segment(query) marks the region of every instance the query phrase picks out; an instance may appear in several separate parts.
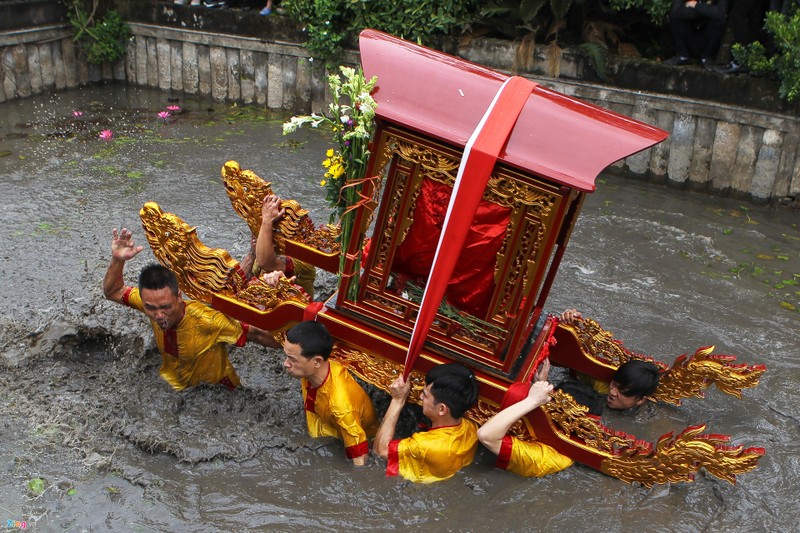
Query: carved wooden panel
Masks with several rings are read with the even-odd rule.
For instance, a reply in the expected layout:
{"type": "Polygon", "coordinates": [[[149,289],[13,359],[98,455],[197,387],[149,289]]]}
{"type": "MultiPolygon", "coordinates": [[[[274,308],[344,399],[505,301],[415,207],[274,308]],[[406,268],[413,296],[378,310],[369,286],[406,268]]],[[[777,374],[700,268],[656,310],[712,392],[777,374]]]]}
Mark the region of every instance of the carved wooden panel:
{"type": "MultiPolygon", "coordinates": [[[[428,340],[447,350],[497,367],[504,366],[502,351],[508,344],[509,331],[525,321],[542,279],[541,272],[546,269],[552,253],[552,233],[560,230],[564,210],[558,208],[567,200],[564,191],[538,177],[498,164],[490,178],[482,200],[508,209],[509,219],[493,269],[494,287],[487,287],[488,311],[481,316],[474,316],[456,308],[440,309],[428,340]]],[[[422,185],[425,180],[452,187],[456,179],[462,155],[460,150],[398,127],[391,126],[379,129],[373,144],[377,158],[375,168],[387,169],[382,196],[363,279],[362,294],[356,310],[394,329],[412,331],[420,299],[404,288],[403,273],[392,271],[396,253],[405,240],[414,224],[414,216],[422,185]]]]}

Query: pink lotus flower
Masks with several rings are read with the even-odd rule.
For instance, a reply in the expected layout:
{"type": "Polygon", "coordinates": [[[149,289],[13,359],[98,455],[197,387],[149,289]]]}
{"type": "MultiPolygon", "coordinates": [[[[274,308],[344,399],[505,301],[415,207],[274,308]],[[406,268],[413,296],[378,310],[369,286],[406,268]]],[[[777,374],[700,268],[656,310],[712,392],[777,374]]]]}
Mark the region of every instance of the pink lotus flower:
{"type": "Polygon", "coordinates": [[[73,111],[72,113],[74,117],[78,118],[83,116],[85,114],[81,111],[73,111]]]}
{"type": "Polygon", "coordinates": [[[171,105],[166,107],[167,110],[173,113],[178,113],[182,110],[180,106],[176,105],[171,105]]]}
{"type": "Polygon", "coordinates": [[[107,130],[102,130],[99,134],[99,138],[102,140],[106,141],[110,141],[112,139],[113,135],[113,134],[112,130],[108,130],[106,129],[107,130]]]}
{"type": "Polygon", "coordinates": [[[169,112],[166,111],[162,111],[158,113],[158,117],[162,119],[166,122],[167,120],[171,115],[169,112]]]}

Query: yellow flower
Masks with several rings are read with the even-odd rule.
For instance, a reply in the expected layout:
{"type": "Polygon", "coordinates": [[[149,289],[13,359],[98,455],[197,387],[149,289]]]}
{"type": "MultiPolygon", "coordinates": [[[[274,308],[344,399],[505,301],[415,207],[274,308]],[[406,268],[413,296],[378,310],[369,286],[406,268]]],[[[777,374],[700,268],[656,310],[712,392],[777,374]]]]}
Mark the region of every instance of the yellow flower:
{"type": "Polygon", "coordinates": [[[328,149],[326,153],[326,157],[331,158],[329,157],[333,157],[334,153],[334,150],[332,149],[328,149]]]}
{"type": "Polygon", "coordinates": [[[324,179],[320,181],[320,186],[325,186],[327,182],[324,179]]]}
{"type": "Polygon", "coordinates": [[[323,167],[328,168],[331,166],[331,159],[328,158],[323,161],[322,164],[323,167]]]}
{"type": "Polygon", "coordinates": [[[334,178],[339,178],[345,171],[344,166],[340,164],[335,165],[337,166],[332,167],[330,171],[332,174],[334,178]]]}

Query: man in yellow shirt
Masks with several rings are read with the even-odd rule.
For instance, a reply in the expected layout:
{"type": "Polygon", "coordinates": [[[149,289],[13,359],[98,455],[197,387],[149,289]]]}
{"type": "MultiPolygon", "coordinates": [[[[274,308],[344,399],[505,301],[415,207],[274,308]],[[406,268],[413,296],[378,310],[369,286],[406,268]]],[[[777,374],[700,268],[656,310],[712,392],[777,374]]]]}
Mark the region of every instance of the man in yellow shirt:
{"type": "Polygon", "coordinates": [[[387,461],[386,476],[400,475],[414,482],[428,483],[445,480],[451,477],[459,470],[473,461],[477,446],[476,426],[472,421],[463,417],[464,413],[476,403],[478,394],[477,382],[468,367],[455,363],[434,366],[426,375],[426,384],[420,395],[423,413],[431,422],[431,429],[400,440],[395,440],[394,435],[400,412],[405,404],[410,393],[411,384],[400,376],[390,385],[391,402],[376,436],[373,451],[387,461]]]}
{"type": "MultiPolygon", "coordinates": [[[[485,447],[498,456],[496,466],[524,477],[540,477],[560,471],[572,465],[573,461],[546,444],[536,441],[522,441],[506,434],[510,427],[518,420],[528,413],[550,401],[549,393],[553,390],[553,386],[547,382],[550,368],[549,360],[544,359],[526,398],[504,409],[488,420],[478,431],[478,438],[485,447]]],[[[642,405],[655,390],[659,381],[659,371],[656,365],[645,361],[631,360],[621,365],[615,373],[610,384],[592,378],[590,383],[596,392],[607,395],[604,401],[607,407],[617,410],[624,410],[642,405]]],[[[561,315],[561,320],[567,322],[581,318],[581,314],[572,308],[561,315]]],[[[567,391],[580,403],[590,403],[590,398],[580,398],[575,395],[584,392],[578,388],[567,391]]],[[[580,378],[585,382],[588,378],[580,378]]]]}
{"type": "Polygon", "coordinates": [[[179,390],[196,385],[202,382],[222,385],[232,390],[240,385],[240,380],[229,360],[226,345],[231,344],[242,346],[249,341],[254,341],[266,347],[277,348],[278,344],[269,332],[241,323],[222,314],[199,302],[183,299],[176,277],[173,272],[159,264],[145,266],[140,275],[138,288],[125,286],[123,276],[124,264],[144,249],[135,245],[130,231],[124,228],[119,233],[114,228],[112,239],[112,258],[103,281],[104,296],[108,299],[141,311],[149,318],[162,359],[160,374],[174,389],[179,390]]]}
{"type": "Polygon", "coordinates": [[[531,385],[527,397],[499,412],[478,429],[478,438],[483,445],[498,457],[496,464],[497,467],[524,477],[540,477],[560,471],[572,465],[574,460],[559,453],[551,447],[538,441],[525,442],[507,435],[509,428],[518,420],[531,411],[550,401],[549,393],[553,390],[553,386],[546,381],[536,381],[531,385]]]}
{"type": "MultiPolygon", "coordinates": [[[[281,199],[275,195],[267,195],[264,199],[262,205],[262,224],[256,241],[254,254],[251,250],[251,255],[255,255],[255,262],[251,268],[253,275],[263,272],[282,271],[287,278],[295,278],[294,283],[303,288],[312,301],[314,297],[314,284],[316,277],[316,270],[314,266],[289,256],[276,254],[273,241],[274,224],[284,216],[285,210],[281,208],[281,199]]],[[[250,262],[243,260],[243,265],[250,262]]]]}
{"type": "Polygon", "coordinates": [[[333,344],[332,338],[323,324],[313,321],[303,321],[287,331],[284,347],[285,356],[284,367],[288,375],[301,380],[302,392],[308,430],[311,437],[334,437],[343,441],[347,457],[357,466],[364,466],[369,450],[368,438],[375,434],[376,418],[372,402],[363,389],[340,363],[329,359],[333,344]]]}

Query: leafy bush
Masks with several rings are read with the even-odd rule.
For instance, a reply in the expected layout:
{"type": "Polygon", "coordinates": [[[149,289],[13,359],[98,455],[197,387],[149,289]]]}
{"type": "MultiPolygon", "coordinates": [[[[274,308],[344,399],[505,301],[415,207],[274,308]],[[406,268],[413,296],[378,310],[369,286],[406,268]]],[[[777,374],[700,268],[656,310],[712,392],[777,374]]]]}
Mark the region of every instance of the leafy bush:
{"type": "Polygon", "coordinates": [[[308,35],[307,48],[313,57],[332,63],[341,55],[344,46],[364,28],[372,28],[428,45],[436,35],[447,35],[460,30],[471,22],[476,0],[416,0],[412,2],[399,2],[395,0],[284,0],[283,4],[290,16],[304,27],[308,35]]]}
{"type": "Polygon", "coordinates": [[[74,39],[85,52],[89,63],[94,64],[111,63],[123,57],[126,53],[126,47],[125,43],[131,36],[130,28],[121,18],[115,10],[106,10],[103,16],[98,15],[103,10],[99,0],[91,0],[91,13],[84,9],[85,4],[80,0],[71,0],[68,13],[68,19],[74,30],[74,39]]]}
{"type": "Polygon", "coordinates": [[[609,4],[611,8],[617,11],[623,11],[640,9],[647,13],[653,23],[660,25],[665,23],[669,14],[672,4],[671,0],[609,0],[609,4]]]}
{"type": "Polygon", "coordinates": [[[790,16],[775,12],[768,12],[766,16],[765,28],[774,41],[775,49],[774,54],[768,57],[767,50],[762,44],[757,42],[746,46],[736,43],[732,49],[733,58],[740,64],[748,68],[757,74],[770,75],[776,75],[780,80],[779,92],[780,96],[789,102],[793,102],[800,97],[800,9],[790,16]]]}

